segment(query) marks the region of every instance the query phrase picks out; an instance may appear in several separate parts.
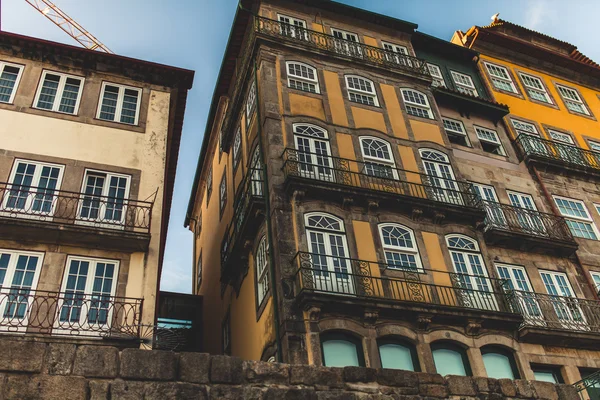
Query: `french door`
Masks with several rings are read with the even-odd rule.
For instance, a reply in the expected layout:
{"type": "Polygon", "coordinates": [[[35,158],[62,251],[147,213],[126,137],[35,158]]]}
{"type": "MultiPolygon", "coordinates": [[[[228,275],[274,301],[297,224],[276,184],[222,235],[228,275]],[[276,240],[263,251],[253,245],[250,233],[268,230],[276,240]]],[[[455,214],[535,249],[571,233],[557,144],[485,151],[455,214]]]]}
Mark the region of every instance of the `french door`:
{"type": "Polygon", "coordinates": [[[252,155],[250,163],[251,175],[251,187],[253,196],[263,196],[263,184],[262,174],[263,172],[262,167],[260,159],[259,149],[257,145],[252,155]]]}
{"type": "Polygon", "coordinates": [[[285,36],[297,39],[308,40],[308,34],[306,30],[306,21],[290,17],[283,15],[278,15],[278,19],[280,23],[280,33],[285,36]]]}
{"type": "Polygon", "coordinates": [[[313,230],[307,229],[307,235],[309,248],[311,253],[314,283],[316,291],[317,290],[342,294],[354,294],[355,290],[353,282],[352,271],[348,254],[348,249],[345,234],[313,230]]]}
{"type": "Polygon", "coordinates": [[[505,291],[514,291],[513,295],[519,312],[523,314],[529,324],[544,326],[546,325],[538,302],[532,288],[524,268],[520,266],[495,264],[500,278],[506,280],[505,291]]]}
{"type": "Polygon", "coordinates": [[[335,40],[335,49],[340,53],[355,56],[362,56],[362,50],[358,38],[356,34],[336,29],[332,29],[332,33],[334,37],[339,40],[335,40]]]}
{"type": "Polygon", "coordinates": [[[427,159],[423,159],[423,163],[426,173],[429,177],[429,181],[431,188],[432,194],[435,200],[443,202],[462,205],[464,202],[459,191],[459,190],[452,167],[449,163],[440,162],[427,159]]]}
{"type": "Polygon", "coordinates": [[[581,308],[578,300],[575,296],[567,277],[566,274],[552,271],[544,271],[540,273],[546,289],[551,298],[551,302],[559,322],[565,329],[590,330],[581,308]]]}
{"type": "Polygon", "coordinates": [[[528,211],[519,212],[517,209],[516,216],[516,221],[510,221],[514,223],[518,223],[519,227],[524,230],[539,235],[547,235],[547,231],[542,219],[537,213],[537,209],[531,195],[508,191],[508,196],[512,206],[528,211]]]}
{"type": "Polygon", "coordinates": [[[324,181],[334,181],[334,175],[332,167],[332,162],[328,140],[322,140],[311,137],[307,137],[294,135],[295,143],[298,154],[299,167],[301,176],[324,181]]]}
{"type": "Polygon", "coordinates": [[[84,186],[82,198],[79,207],[79,219],[84,223],[90,223],[110,227],[122,227],[125,223],[127,200],[126,200],[129,193],[129,176],[97,171],[91,171],[87,170],[84,180],[84,186]]]}
{"type": "Polygon", "coordinates": [[[506,225],[506,219],[503,211],[496,195],[495,188],[492,186],[475,183],[472,183],[474,189],[477,195],[484,201],[484,205],[487,212],[487,217],[489,221],[492,226],[502,226],[506,225]]]}
{"type": "Polygon", "coordinates": [[[560,132],[548,129],[548,133],[553,140],[559,144],[556,147],[558,154],[562,160],[567,162],[580,164],[584,164],[584,162],[581,151],[575,144],[574,139],[570,135],[560,132]]]}

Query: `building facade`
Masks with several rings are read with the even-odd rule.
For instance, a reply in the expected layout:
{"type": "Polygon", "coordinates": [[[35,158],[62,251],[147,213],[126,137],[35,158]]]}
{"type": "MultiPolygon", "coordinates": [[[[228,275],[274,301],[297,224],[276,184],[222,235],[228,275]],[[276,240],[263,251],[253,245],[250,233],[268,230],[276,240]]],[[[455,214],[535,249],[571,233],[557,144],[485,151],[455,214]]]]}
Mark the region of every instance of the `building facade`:
{"type": "Polygon", "coordinates": [[[194,72],[4,32],[0,36],[0,216],[0,306],[2,315],[0,331],[8,333],[97,338],[139,338],[141,325],[154,326],[156,304],[187,91],[191,88],[194,72]]]}
{"type": "Polygon", "coordinates": [[[457,45],[417,32],[414,24],[332,2],[302,1],[245,1],[237,12],[214,96],[186,222],[195,235],[194,292],[204,296],[205,351],[266,360],[276,356],[286,362],[334,366],[357,365],[498,378],[553,379],[574,383],[582,378],[579,369],[595,370],[597,305],[590,279],[586,278],[577,258],[582,246],[570,218],[557,212],[545,194],[546,190],[514,144],[511,104],[495,93],[481,69],[484,56],[468,46],[457,45]]]}

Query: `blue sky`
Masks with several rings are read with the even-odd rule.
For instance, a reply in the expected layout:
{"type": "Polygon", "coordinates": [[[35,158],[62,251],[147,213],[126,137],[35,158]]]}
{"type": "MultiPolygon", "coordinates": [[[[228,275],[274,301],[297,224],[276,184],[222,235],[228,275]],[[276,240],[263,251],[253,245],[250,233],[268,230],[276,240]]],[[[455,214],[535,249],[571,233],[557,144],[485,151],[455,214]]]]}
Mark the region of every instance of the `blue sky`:
{"type": "MultiPolygon", "coordinates": [[[[192,234],[182,227],[212,94],[238,0],[53,0],[56,5],[82,25],[117,54],[196,70],[194,86],[189,95],[178,166],[161,289],[173,291],[191,292],[192,234]]],[[[577,45],[580,51],[596,61],[600,60],[600,49],[597,45],[594,30],[600,10],[600,3],[596,0],[502,0],[341,0],[345,3],[416,23],[420,31],[448,40],[456,29],[466,30],[473,25],[487,25],[493,14],[500,12],[500,17],[577,45]]],[[[2,0],[1,16],[2,30],[70,44],[76,43],[23,0],[2,0]]]]}

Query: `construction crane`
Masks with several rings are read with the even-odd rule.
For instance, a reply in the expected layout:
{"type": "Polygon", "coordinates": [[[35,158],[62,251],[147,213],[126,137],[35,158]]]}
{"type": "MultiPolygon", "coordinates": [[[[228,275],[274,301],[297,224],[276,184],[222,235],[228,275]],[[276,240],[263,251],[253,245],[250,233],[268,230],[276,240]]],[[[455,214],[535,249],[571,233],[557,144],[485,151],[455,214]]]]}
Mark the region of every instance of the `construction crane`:
{"type": "Polygon", "coordinates": [[[95,50],[113,54],[111,50],[60,9],[49,0],[24,0],[38,11],[87,49],[95,50]]]}

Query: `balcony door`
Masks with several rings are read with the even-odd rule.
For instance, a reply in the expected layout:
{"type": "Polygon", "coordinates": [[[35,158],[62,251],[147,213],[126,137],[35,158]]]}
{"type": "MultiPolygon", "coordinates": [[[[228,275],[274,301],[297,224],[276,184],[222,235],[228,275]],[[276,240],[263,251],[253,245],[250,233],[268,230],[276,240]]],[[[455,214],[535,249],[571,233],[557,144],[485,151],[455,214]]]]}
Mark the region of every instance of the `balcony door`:
{"type": "Polygon", "coordinates": [[[528,324],[533,325],[545,326],[544,318],[541,312],[540,306],[533,291],[525,269],[521,266],[502,264],[495,264],[500,278],[506,280],[503,289],[507,292],[512,293],[512,297],[514,306],[519,307],[517,311],[523,315],[528,324]]]}
{"type": "Polygon", "coordinates": [[[498,311],[499,307],[493,291],[492,283],[488,276],[486,268],[476,240],[463,235],[448,235],[446,238],[448,248],[456,274],[453,282],[460,306],[479,309],[498,311]]]}
{"type": "Polygon", "coordinates": [[[334,181],[334,175],[328,135],[326,130],[317,126],[309,124],[294,124],[293,128],[295,145],[298,152],[298,166],[300,175],[308,178],[325,181],[334,181]]]}
{"type": "Polygon", "coordinates": [[[321,213],[310,213],[305,216],[306,235],[311,256],[314,285],[314,290],[343,294],[355,294],[352,273],[352,268],[348,257],[349,253],[343,221],[332,215],[321,213]]]}
{"type": "Polygon", "coordinates": [[[558,152],[558,156],[564,161],[576,164],[585,165],[585,163],[580,150],[576,145],[573,138],[568,134],[557,131],[548,128],[548,133],[554,142],[560,143],[556,147],[556,151],[558,152]]]}
{"type": "Polygon", "coordinates": [[[487,213],[488,222],[493,226],[505,227],[506,223],[506,219],[493,186],[485,185],[477,183],[472,183],[475,193],[484,201],[484,205],[487,213]]]}
{"type": "Polygon", "coordinates": [[[79,206],[79,222],[85,224],[103,227],[118,228],[122,229],[125,223],[127,199],[129,194],[130,180],[130,176],[98,171],[87,170],[84,179],[83,194],[79,206]]]}
{"type": "Polygon", "coordinates": [[[579,303],[579,299],[575,296],[571,286],[565,273],[550,271],[539,271],[548,294],[551,296],[550,301],[561,326],[566,329],[585,330],[590,330],[583,313],[579,303]]]}
{"type": "Polygon", "coordinates": [[[361,57],[362,55],[362,49],[359,42],[358,37],[359,36],[353,33],[332,28],[332,34],[335,39],[334,43],[335,49],[337,52],[342,54],[361,57]]]}
{"type": "Polygon", "coordinates": [[[306,22],[303,20],[279,14],[278,15],[278,19],[280,23],[280,34],[291,38],[303,40],[308,40],[308,35],[306,29],[306,22]]]}
{"type": "Polygon", "coordinates": [[[539,235],[547,235],[546,227],[544,225],[543,221],[537,211],[538,211],[531,195],[520,193],[507,191],[511,205],[524,211],[520,213],[517,209],[516,221],[510,221],[519,224],[520,229],[539,235]]]}
{"type": "Polygon", "coordinates": [[[254,150],[250,161],[251,177],[251,187],[253,196],[259,196],[259,197],[263,195],[263,185],[262,172],[263,174],[262,165],[260,159],[259,148],[257,145],[254,150]]]}
{"type": "Polygon", "coordinates": [[[458,185],[455,179],[455,175],[451,166],[447,155],[438,151],[431,149],[421,149],[420,154],[425,171],[428,176],[429,189],[434,200],[454,204],[463,205],[464,202],[459,191],[458,185]]]}
{"type": "MultiPolygon", "coordinates": [[[[0,324],[0,331],[22,332],[26,330],[29,322],[32,303],[34,299],[34,291],[37,286],[43,258],[43,253],[21,252],[5,250],[0,250],[0,311],[1,315],[0,324]]],[[[46,317],[35,318],[37,322],[46,320],[46,317]]]]}
{"type": "Polygon", "coordinates": [[[21,217],[35,217],[52,216],[56,208],[57,198],[57,190],[60,186],[64,167],[60,165],[37,162],[22,160],[16,160],[10,176],[9,183],[3,192],[2,207],[2,212],[16,213],[21,217]]]}

